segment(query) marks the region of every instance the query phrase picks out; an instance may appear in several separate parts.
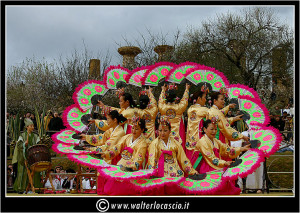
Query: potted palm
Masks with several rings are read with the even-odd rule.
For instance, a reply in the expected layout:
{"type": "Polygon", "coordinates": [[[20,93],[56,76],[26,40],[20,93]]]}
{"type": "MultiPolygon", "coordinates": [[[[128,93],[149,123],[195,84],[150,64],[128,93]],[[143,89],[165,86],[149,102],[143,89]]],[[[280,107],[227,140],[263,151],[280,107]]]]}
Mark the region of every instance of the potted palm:
{"type": "MultiPolygon", "coordinates": [[[[43,113],[42,111],[41,118],[38,111],[35,106],[35,114],[37,125],[38,133],[40,140],[40,144],[44,144],[45,145],[50,149],[53,143],[52,140],[48,134],[47,136],[47,131],[46,131],[44,119],[45,115],[45,108],[43,108],[43,113]]],[[[47,117],[48,119],[48,114],[47,117]]]]}
{"type": "Polygon", "coordinates": [[[7,126],[7,130],[9,134],[7,136],[11,138],[10,149],[10,153],[13,153],[14,148],[17,142],[20,135],[21,130],[20,129],[21,120],[20,119],[19,114],[18,112],[15,118],[11,117],[7,126]]]}

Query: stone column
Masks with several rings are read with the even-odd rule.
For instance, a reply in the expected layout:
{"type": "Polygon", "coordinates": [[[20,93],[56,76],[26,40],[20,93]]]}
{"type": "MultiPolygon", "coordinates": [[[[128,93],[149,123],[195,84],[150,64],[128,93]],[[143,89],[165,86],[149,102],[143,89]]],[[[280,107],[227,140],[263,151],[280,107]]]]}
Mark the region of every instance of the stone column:
{"type": "Polygon", "coordinates": [[[126,46],[118,48],[118,53],[123,56],[123,64],[122,66],[126,68],[131,70],[137,67],[135,60],[135,58],[138,54],[142,52],[140,49],[140,48],[133,46],[126,46]]]}
{"type": "Polygon", "coordinates": [[[100,80],[100,60],[98,59],[90,59],[89,68],[89,79],[95,79],[100,80]]]}
{"type": "Polygon", "coordinates": [[[165,60],[166,55],[170,53],[173,49],[173,46],[165,45],[159,45],[155,47],[154,50],[158,55],[158,61],[162,61],[165,60]]]}

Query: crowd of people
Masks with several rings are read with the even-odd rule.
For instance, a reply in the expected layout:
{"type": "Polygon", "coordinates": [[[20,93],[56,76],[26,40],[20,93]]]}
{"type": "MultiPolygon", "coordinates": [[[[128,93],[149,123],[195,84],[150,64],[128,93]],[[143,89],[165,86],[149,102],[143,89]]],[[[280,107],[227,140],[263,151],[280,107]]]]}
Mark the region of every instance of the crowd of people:
{"type": "MultiPolygon", "coordinates": [[[[70,192],[72,189],[76,189],[77,185],[77,181],[76,172],[72,169],[70,169],[64,170],[63,167],[58,165],[58,167],[57,165],[53,171],[53,168],[50,172],[51,177],[52,175],[52,183],[56,191],[70,192]]],[[[82,189],[96,189],[96,182],[95,178],[91,177],[82,177],[82,181],[81,183],[82,189]]],[[[46,180],[45,186],[46,188],[51,189],[52,187],[49,179],[46,180]]],[[[96,171],[89,169],[91,168],[86,168],[85,174],[86,173],[91,173],[96,171]]],[[[80,189],[80,183],[77,188],[80,189]]]]}
{"type": "MultiPolygon", "coordinates": [[[[66,128],[63,123],[62,117],[62,113],[54,112],[54,113],[50,110],[46,113],[48,114],[44,116],[44,127],[47,131],[52,132],[60,131],[62,129],[66,128]]],[[[34,131],[38,129],[36,120],[35,115],[29,112],[27,112],[27,113],[20,117],[20,130],[23,131],[25,130],[25,119],[30,119],[33,123],[34,127],[34,131]]],[[[9,120],[12,118],[14,119],[16,118],[16,114],[12,113],[7,113],[6,116],[7,125],[9,124],[9,120]]],[[[42,117],[42,113],[40,116],[42,117]]]]}
{"type": "MultiPolygon", "coordinates": [[[[77,187],[77,175],[76,171],[70,168],[65,170],[64,170],[62,166],[59,165],[49,171],[49,176],[50,174],[52,179],[52,185],[50,183],[50,179],[46,177],[46,172],[42,172],[44,173],[36,180],[36,184],[38,182],[43,184],[39,186],[43,186],[46,190],[43,192],[49,192],[47,193],[53,192],[52,190],[52,186],[53,184],[53,186],[56,192],[69,193],[70,193],[71,190],[75,190],[77,187]]],[[[13,189],[20,194],[26,192],[21,190],[17,191],[14,185],[16,181],[18,169],[14,170],[13,165],[14,164],[9,164],[7,168],[7,186],[9,189],[13,189]]],[[[91,190],[91,189],[95,190],[96,188],[96,179],[92,177],[84,177],[84,174],[81,181],[81,186],[79,183],[78,188],[79,189],[82,187],[83,190],[91,190]]],[[[86,168],[84,172],[83,170],[82,172],[87,173],[95,173],[95,170],[89,169],[91,168],[86,168]]],[[[31,193],[31,191],[28,192],[31,193]]]]}
{"type": "MultiPolygon", "coordinates": [[[[240,145],[233,145],[237,141],[243,141],[248,142],[250,138],[246,131],[250,129],[242,118],[242,111],[235,110],[236,104],[225,105],[225,91],[211,93],[210,107],[206,101],[209,89],[204,85],[192,94],[189,94],[190,85],[187,83],[182,99],[177,98],[176,85],[162,85],[162,91],[158,101],[155,100],[150,87],[139,94],[139,108],[130,94],[124,92],[124,88],[118,91],[119,102],[120,108],[111,107],[99,101],[98,105],[105,114],[106,120],[93,119],[89,121],[104,133],[96,135],[80,134],[81,140],[85,141],[90,145],[83,148],[97,154],[109,164],[118,165],[123,171],[136,171],[142,169],[157,169],[159,177],[188,177],[197,179],[201,174],[229,166],[243,153],[250,149],[250,144],[240,145]],[[186,118],[183,117],[186,112],[186,118]]],[[[97,193],[113,195],[124,194],[140,194],[141,192],[134,190],[123,181],[98,176],[97,193]]],[[[72,189],[76,181],[74,176],[66,175],[64,173],[76,173],[70,170],[65,171],[60,167],[56,167],[53,182],[56,190],[65,188],[72,189]]],[[[292,129],[293,121],[286,108],[278,121],[276,113],[274,120],[271,115],[271,125],[280,130],[292,129]]],[[[49,130],[59,131],[64,128],[63,123],[57,112],[53,117],[50,111],[45,119],[45,124],[49,130]]],[[[218,194],[240,194],[241,190],[236,182],[227,180],[226,187],[214,192],[218,194]]],[[[165,188],[148,192],[153,195],[174,194],[181,192],[165,188]]],[[[28,128],[34,125],[33,118],[29,112],[24,116],[24,126],[30,135],[28,128]]],[[[83,188],[88,189],[96,188],[94,180],[83,178],[83,188]]],[[[26,135],[19,141],[21,145],[28,142],[26,135]]],[[[19,192],[25,191],[23,185],[15,190],[19,192]]],[[[17,159],[14,163],[18,163],[18,170],[22,167],[17,159]]],[[[48,180],[46,186],[48,187],[52,184],[48,180]]]]}

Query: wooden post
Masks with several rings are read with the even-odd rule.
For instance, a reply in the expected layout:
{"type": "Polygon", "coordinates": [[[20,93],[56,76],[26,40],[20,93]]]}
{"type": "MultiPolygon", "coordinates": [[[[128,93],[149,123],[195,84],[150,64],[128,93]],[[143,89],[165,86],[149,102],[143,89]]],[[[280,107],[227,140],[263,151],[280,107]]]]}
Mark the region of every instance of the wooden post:
{"type": "Polygon", "coordinates": [[[27,176],[28,174],[29,181],[28,185],[26,189],[26,195],[28,191],[29,190],[29,186],[31,185],[32,191],[35,192],[35,191],[34,187],[31,173],[28,167],[27,161],[25,159],[25,165],[27,172],[27,176]]]}

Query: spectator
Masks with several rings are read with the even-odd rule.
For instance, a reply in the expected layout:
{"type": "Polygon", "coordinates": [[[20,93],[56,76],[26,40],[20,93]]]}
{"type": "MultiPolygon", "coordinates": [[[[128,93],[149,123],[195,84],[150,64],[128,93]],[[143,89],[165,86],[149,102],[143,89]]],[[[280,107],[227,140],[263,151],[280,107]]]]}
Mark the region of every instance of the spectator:
{"type": "MultiPolygon", "coordinates": [[[[63,120],[63,113],[59,113],[59,117],[63,120]]],[[[62,126],[63,128],[61,129],[65,129],[66,127],[64,124],[64,122],[62,126]]]]}
{"type": "Polygon", "coordinates": [[[270,97],[272,101],[275,101],[277,96],[276,93],[272,92],[270,97]]]}
{"type": "Polygon", "coordinates": [[[62,179],[60,174],[59,174],[61,170],[61,167],[56,167],[55,170],[55,176],[53,178],[53,184],[55,188],[55,190],[59,190],[62,189],[62,179]]]}
{"type": "Polygon", "coordinates": [[[288,105],[283,109],[283,113],[286,112],[286,114],[290,114],[290,104],[286,104],[288,105]]]}
{"type": "Polygon", "coordinates": [[[52,114],[51,110],[48,110],[47,114],[44,118],[44,126],[46,131],[50,130],[49,129],[49,125],[50,121],[53,117],[53,112],[52,114]]]}
{"type": "Polygon", "coordinates": [[[10,113],[6,113],[6,124],[9,125],[9,121],[11,116],[10,117],[10,113]]]}
{"type": "Polygon", "coordinates": [[[7,187],[11,188],[13,185],[12,170],[12,169],[8,167],[7,170],[7,187]]]}
{"type": "Polygon", "coordinates": [[[36,119],[33,113],[32,115],[31,113],[30,118],[33,122],[34,124],[34,129],[37,130],[37,124],[36,119]]]}
{"type": "MultiPolygon", "coordinates": [[[[293,121],[292,116],[288,114],[287,117],[286,121],[285,122],[285,131],[293,131],[293,121]]],[[[288,132],[287,135],[287,137],[286,138],[289,143],[292,138],[293,140],[293,134],[292,132],[288,132]]]]}
{"type": "Polygon", "coordinates": [[[287,111],[283,111],[282,118],[283,121],[287,120],[288,113],[287,112],[287,111]]]}
{"type": "Polygon", "coordinates": [[[289,151],[294,152],[294,145],[289,145],[289,146],[281,148],[276,152],[282,153],[281,152],[289,151]]]}
{"type": "Polygon", "coordinates": [[[281,115],[281,111],[277,105],[275,108],[273,108],[270,110],[271,114],[276,115],[281,115]]]}
{"type": "MultiPolygon", "coordinates": [[[[47,188],[52,188],[51,184],[50,183],[49,179],[47,179],[47,180],[44,187],[47,188]]],[[[54,170],[52,168],[49,173],[49,176],[53,174],[54,170]]],[[[52,183],[56,189],[55,185],[55,182],[53,178],[52,183]]]]}
{"type": "Polygon", "coordinates": [[[288,113],[292,116],[294,116],[294,109],[293,104],[290,104],[290,113],[288,113]]]}
{"type": "Polygon", "coordinates": [[[14,182],[13,173],[14,175],[13,170],[13,166],[14,165],[10,164],[8,166],[8,172],[9,170],[8,177],[10,180],[8,180],[8,184],[9,182],[8,187],[12,187],[14,182]]]}
{"type": "MultiPolygon", "coordinates": [[[[64,179],[62,184],[62,188],[65,189],[72,189],[76,187],[74,187],[75,179],[75,175],[73,174],[69,174],[71,175],[67,175],[64,179]]],[[[74,173],[76,172],[72,169],[68,169],[67,168],[66,173],[74,173]]]]}
{"type": "Polygon", "coordinates": [[[275,115],[275,121],[274,119],[271,123],[271,127],[272,126],[280,131],[284,131],[285,123],[281,118],[279,115],[275,115]]]}
{"type": "Polygon", "coordinates": [[[10,156],[11,155],[10,151],[10,147],[12,139],[11,139],[9,131],[7,131],[7,156],[10,156]]]}
{"type": "Polygon", "coordinates": [[[25,114],[21,120],[20,123],[21,127],[20,125],[20,130],[23,131],[25,126],[25,120],[26,118],[30,119],[30,117],[31,113],[29,112],[25,114]]]}
{"type": "MultiPolygon", "coordinates": [[[[56,111],[54,114],[54,117],[50,120],[49,125],[49,127],[48,125],[50,131],[59,131],[64,128],[63,123],[62,117],[61,119],[56,111]]],[[[54,134],[56,132],[50,132],[50,136],[54,134]]]]}

